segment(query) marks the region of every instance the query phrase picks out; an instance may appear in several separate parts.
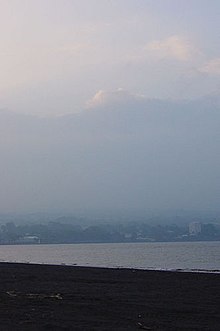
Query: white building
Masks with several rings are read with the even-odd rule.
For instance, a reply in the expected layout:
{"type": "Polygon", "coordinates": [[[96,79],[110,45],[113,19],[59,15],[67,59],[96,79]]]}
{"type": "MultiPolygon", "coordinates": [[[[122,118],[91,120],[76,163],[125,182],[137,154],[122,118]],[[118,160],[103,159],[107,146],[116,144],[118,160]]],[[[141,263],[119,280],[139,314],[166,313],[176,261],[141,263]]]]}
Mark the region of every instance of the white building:
{"type": "Polygon", "coordinates": [[[199,222],[193,222],[189,224],[189,234],[192,235],[197,235],[201,233],[202,229],[202,224],[199,222]]]}

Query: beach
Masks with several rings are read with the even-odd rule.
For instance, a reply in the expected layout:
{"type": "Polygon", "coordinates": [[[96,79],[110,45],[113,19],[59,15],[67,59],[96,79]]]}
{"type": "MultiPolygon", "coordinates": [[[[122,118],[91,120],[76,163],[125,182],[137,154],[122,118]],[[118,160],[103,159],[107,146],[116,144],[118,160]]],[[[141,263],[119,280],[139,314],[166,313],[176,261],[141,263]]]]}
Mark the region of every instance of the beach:
{"type": "Polygon", "coordinates": [[[208,273],[135,270],[137,269],[114,269],[71,266],[61,266],[13,263],[0,263],[0,314],[1,330],[103,330],[199,330],[220,330],[220,274],[208,273]]]}

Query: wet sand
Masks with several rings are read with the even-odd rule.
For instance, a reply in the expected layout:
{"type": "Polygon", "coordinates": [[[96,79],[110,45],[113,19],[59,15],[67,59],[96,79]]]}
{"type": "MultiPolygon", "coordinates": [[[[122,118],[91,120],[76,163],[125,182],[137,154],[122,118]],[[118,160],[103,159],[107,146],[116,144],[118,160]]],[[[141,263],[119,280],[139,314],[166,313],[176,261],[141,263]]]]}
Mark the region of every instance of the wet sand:
{"type": "Polygon", "coordinates": [[[0,263],[0,330],[77,330],[161,330],[165,331],[178,330],[220,330],[220,274],[190,273],[133,270],[125,269],[110,269],[79,267],[38,265],[9,263],[0,263]]]}

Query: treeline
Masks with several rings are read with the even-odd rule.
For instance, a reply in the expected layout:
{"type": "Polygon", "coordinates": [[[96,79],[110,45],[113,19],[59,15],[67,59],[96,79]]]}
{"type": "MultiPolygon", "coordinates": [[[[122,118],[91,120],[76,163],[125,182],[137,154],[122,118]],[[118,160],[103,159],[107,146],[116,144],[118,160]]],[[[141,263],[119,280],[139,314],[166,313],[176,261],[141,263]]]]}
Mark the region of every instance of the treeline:
{"type": "Polygon", "coordinates": [[[50,222],[47,224],[38,224],[16,225],[12,222],[9,222],[0,226],[0,243],[5,244],[46,243],[44,244],[72,243],[95,242],[131,242],[182,241],[215,240],[220,240],[220,226],[209,223],[211,224],[203,224],[201,233],[193,236],[189,234],[188,226],[168,225],[151,225],[143,223],[139,224],[139,223],[132,222],[124,224],[105,224],[93,225],[82,228],[80,225],[66,224],[55,222],[50,222]]]}

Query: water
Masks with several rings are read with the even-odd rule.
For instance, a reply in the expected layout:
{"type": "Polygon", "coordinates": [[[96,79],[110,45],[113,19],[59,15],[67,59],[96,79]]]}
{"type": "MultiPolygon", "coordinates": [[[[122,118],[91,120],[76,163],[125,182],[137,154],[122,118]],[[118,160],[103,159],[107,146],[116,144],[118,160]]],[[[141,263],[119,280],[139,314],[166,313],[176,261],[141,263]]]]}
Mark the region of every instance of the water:
{"type": "Polygon", "coordinates": [[[189,242],[185,243],[143,243],[91,244],[46,245],[10,245],[0,246],[0,262],[17,262],[51,264],[60,264],[86,266],[107,267],[112,267],[148,269],[177,270],[175,269],[188,270],[213,271],[220,271],[220,242],[189,242]]]}

